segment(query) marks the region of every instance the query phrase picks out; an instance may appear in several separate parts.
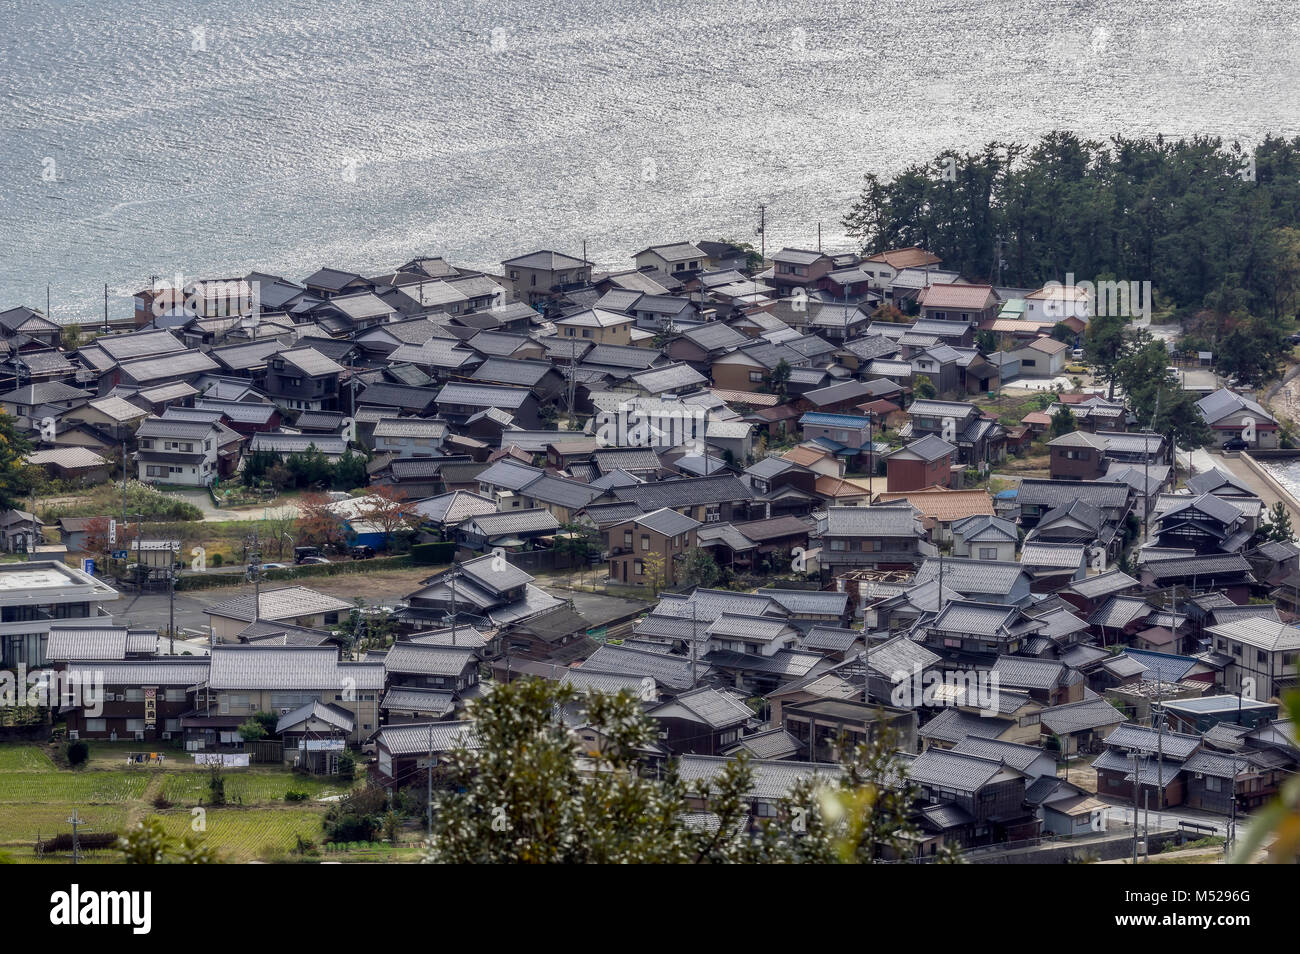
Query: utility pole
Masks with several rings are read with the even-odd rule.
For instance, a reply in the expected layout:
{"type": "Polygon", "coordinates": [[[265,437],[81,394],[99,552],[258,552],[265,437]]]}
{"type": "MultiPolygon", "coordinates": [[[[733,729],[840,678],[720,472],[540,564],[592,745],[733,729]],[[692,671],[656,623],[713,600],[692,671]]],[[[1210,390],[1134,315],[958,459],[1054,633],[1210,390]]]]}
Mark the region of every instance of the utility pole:
{"type": "Polygon", "coordinates": [[[1131,751],[1134,766],[1133,773],[1134,777],[1133,786],[1133,811],[1132,820],[1133,828],[1132,863],[1136,866],[1137,860],[1138,828],[1138,795],[1140,787],[1140,778],[1138,756],[1140,751],[1135,747],[1131,751]]]}
{"type": "Polygon", "coordinates": [[[170,655],[175,656],[175,635],[174,602],[176,564],[179,553],[173,548],[173,556],[172,565],[169,569],[168,577],[169,581],[169,649],[170,655]]]}
{"type": "Polygon", "coordinates": [[[427,790],[427,835],[431,842],[432,839],[432,776],[434,752],[433,751],[433,723],[429,723],[429,749],[428,764],[426,768],[427,790]]]}
{"type": "Polygon", "coordinates": [[[110,330],[109,326],[108,305],[108,296],[109,286],[105,282],[104,287],[103,312],[104,316],[104,330],[106,334],[110,330]]]}
{"type": "Polygon", "coordinates": [[[765,232],[765,214],[767,205],[760,203],[759,207],[760,217],[760,223],[757,231],[760,238],[760,253],[762,261],[760,266],[761,268],[766,259],[765,248],[765,243],[766,239],[765,232]]]}
{"type": "Polygon", "coordinates": [[[72,860],[72,864],[77,865],[80,860],[79,835],[79,829],[83,828],[85,824],[84,820],[80,819],[79,814],[75,807],[72,816],[67,819],[67,822],[72,825],[72,847],[73,851],[72,860]]]}

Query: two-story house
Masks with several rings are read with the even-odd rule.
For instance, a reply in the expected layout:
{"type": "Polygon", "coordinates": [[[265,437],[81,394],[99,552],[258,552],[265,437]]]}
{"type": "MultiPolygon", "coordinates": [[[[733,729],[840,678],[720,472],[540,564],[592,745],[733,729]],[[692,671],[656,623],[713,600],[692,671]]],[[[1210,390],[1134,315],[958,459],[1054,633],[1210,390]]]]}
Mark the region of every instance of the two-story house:
{"type": "Polygon", "coordinates": [[[297,410],[339,410],[340,376],[346,371],[341,365],[312,348],[299,348],[279,352],[268,359],[265,378],[265,393],[280,407],[297,410]]]}
{"type": "Polygon", "coordinates": [[[833,576],[841,571],[855,569],[912,569],[935,550],[927,541],[917,512],[909,506],[888,507],[828,507],[822,539],[821,565],[824,573],[833,576]]]}
{"type": "Polygon", "coordinates": [[[610,578],[631,585],[674,586],[680,580],[686,553],[696,547],[696,530],[702,525],[700,521],[664,506],[609,528],[610,554],[610,578]]]}
{"type": "Polygon", "coordinates": [[[200,487],[209,485],[219,473],[218,453],[222,430],[216,422],[169,420],[150,416],[141,423],[136,433],[137,479],[147,482],[200,487]]]}
{"type": "Polygon", "coordinates": [[[588,261],[550,250],[543,250],[506,260],[501,263],[514,300],[526,302],[530,305],[536,305],[548,299],[557,291],[586,284],[590,281],[592,264],[588,261]]]}

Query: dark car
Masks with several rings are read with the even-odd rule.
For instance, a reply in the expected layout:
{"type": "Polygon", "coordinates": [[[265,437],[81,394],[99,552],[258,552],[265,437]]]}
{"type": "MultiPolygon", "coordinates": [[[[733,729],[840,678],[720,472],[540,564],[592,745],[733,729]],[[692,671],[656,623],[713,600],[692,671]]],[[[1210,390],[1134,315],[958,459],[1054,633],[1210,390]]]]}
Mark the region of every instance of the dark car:
{"type": "Polygon", "coordinates": [[[353,560],[368,559],[375,557],[375,551],[373,547],[368,545],[355,545],[350,550],[350,555],[353,560]]]}
{"type": "Polygon", "coordinates": [[[1248,442],[1240,438],[1236,438],[1226,441],[1223,445],[1223,449],[1229,451],[1242,451],[1247,450],[1250,446],[1248,442]]]}

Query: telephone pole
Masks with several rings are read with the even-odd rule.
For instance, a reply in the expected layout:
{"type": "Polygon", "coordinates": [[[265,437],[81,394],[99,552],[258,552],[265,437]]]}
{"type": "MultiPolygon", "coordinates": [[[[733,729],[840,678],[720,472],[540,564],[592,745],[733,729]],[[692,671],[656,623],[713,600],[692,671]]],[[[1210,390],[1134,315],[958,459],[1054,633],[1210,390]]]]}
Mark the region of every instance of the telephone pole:
{"type": "MultiPolygon", "coordinates": [[[[760,252],[761,258],[764,263],[766,258],[765,251],[765,214],[767,205],[760,203],[759,207],[760,217],[760,223],[757,231],[760,238],[760,252]]],[[[759,263],[761,268],[763,263],[759,263]]]]}

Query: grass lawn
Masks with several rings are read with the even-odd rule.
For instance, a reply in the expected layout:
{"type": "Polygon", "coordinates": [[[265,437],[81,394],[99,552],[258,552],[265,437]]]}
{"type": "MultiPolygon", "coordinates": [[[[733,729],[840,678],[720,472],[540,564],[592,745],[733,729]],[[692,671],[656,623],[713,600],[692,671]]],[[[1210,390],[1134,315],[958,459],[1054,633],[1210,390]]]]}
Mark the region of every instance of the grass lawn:
{"type": "MultiPolygon", "coordinates": [[[[126,752],[141,750],[140,743],[90,742],[91,760],[83,769],[61,768],[62,754],[40,744],[0,744],[0,847],[18,862],[68,861],[66,853],[37,858],[33,849],[36,839],[71,832],[67,820],[75,810],[95,833],[121,832],[150,815],[162,816],[166,828],[177,835],[191,832],[192,808],[209,800],[209,768],[194,765],[192,759],[180,749],[164,748],[167,759],[164,767],[142,765],[126,768],[126,752]],[[153,804],[160,795],[173,804],[162,810],[153,804]]],[[[299,836],[320,846],[323,840],[321,819],[329,804],[318,799],[347,792],[347,785],[334,778],[299,777],[285,767],[260,765],[224,771],[227,807],[205,807],[206,832],[200,832],[231,863],[282,857],[295,847],[299,836]],[[307,802],[285,802],[287,791],[307,792],[307,802]]],[[[338,860],[396,860],[391,849],[357,849],[357,853],[340,852],[338,860]]],[[[85,860],[113,862],[120,857],[116,851],[92,852],[85,860]]]]}

